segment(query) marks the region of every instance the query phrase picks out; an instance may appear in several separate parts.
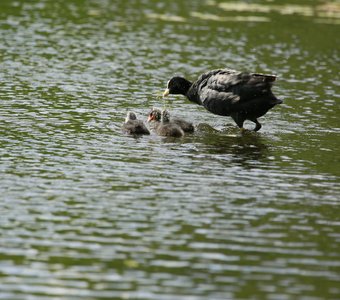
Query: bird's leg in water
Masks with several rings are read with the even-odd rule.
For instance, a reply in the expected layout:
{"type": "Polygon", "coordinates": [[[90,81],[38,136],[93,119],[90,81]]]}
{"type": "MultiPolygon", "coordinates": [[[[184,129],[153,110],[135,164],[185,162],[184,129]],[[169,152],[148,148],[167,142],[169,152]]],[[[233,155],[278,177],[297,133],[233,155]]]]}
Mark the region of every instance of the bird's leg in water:
{"type": "Polygon", "coordinates": [[[245,120],[244,118],[240,117],[241,116],[237,114],[235,115],[231,115],[231,116],[237,125],[241,130],[242,132],[246,129],[243,128],[243,124],[245,120]]]}
{"type": "Polygon", "coordinates": [[[255,132],[261,129],[262,125],[259,123],[257,119],[253,119],[255,120],[252,120],[256,125],[254,129],[255,132]]]}

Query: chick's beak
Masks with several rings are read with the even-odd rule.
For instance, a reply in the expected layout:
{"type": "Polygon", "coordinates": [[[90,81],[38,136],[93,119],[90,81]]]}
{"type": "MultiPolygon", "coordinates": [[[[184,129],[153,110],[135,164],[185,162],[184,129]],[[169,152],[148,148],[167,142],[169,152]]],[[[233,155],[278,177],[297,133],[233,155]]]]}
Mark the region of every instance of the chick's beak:
{"type": "Polygon", "coordinates": [[[150,122],[154,120],[154,118],[152,114],[151,113],[148,117],[147,122],[150,122]]]}
{"type": "Polygon", "coordinates": [[[168,88],[164,91],[163,96],[164,97],[165,97],[169,95],[170,91],[168,88]]]}

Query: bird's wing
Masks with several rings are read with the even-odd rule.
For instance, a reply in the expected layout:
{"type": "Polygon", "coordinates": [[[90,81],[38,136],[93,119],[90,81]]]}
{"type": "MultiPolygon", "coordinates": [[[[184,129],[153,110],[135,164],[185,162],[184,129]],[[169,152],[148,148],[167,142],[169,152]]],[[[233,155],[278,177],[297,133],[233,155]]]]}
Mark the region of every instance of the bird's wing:
{"type": "Polygon", "coordinates": [[[240,100],[239,96],[231,92],[222,92],[209,88],[205,88],[201,90],[200,96],[203,106],[209,111],[215,114],[220,115],[227,116],[231,114],[235,109],[235,107],[240,100]]]}
{"type": "MultiPolygon", "coordinates": [[[[231,97],[235,102],[237,96],[239,101],[243,102],[267,93],[269,92],[273,82],[275,81],[276,77],[272,75],[267,75],[255,73],[239,72],[227,69],[222,69],[217,72],[210,74],[200,86],[201,90],[201,94],[205,90],[209,90],[218,93],[224,93],[223,97],[227,100],[231,97]]],[[[202,103],[205,100],[201,99],[202,103]]],[[[215,97],[217,95],[214,93],[215,97]]]]}
{"type": "Polygon", "coordinates": [[[228,69],[218,69],[202,74],[195,84],[200,101],[205,108],[215,114],[222,115],[228,115],[240,109],[248,102],[263,95],[271,95],[271,86],[276,77],[272,75],[266,75],[254,73],[240,72],[228,69]]]}
{"type": "Polygon", "coordinates": [[[196,82],[199,97],[202,104],[207,110],[215,114],[222,115],[229,115],[233,112],[235,104],[240,101],[240,96],[235,91],[235,87],[241,82],[242,82],[241,78],[237,76],[240,72],[228,69],[218,69],[220,70],[215,70],[202,74],[196,82]]]}

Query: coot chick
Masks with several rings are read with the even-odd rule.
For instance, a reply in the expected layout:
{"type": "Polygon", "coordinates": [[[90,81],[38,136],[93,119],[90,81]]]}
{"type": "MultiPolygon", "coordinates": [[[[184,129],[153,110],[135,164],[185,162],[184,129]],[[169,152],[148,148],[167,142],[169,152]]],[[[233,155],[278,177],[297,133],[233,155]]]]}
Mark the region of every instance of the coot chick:
{"type": "MultiPolygon", "coordinates": [[[[171,118],[171,122],[172,122],[180,126],[184,132],[190,133],[194,132],[194,127],[192,123],[179,118],[171,118]]],[[[158,108],[153,108],[148,117],[148,122],[160,122],[161,120],[161,110],[158,108]]]]}
{"type": "MultiPolygon", "coordinates": [[[[167,110],[163,110],[161,113],[161,117],[160,122],[155,122],[155,130],[157,134],[161,136],[178,137],[182,137],[184,134],[184,132],[180,126],[175,123],[170,121],[170,114],[167,110]]],[[[151,112],[149,116],[148,121],[149,122],[151,121],[150,116],[153,113],[151,112]]]]}
{"type": "Polygon", "coordinates": [[[224,116],[231,116],[241,130],[245,120],[250,120],[256,124],[254,130],[257,131],[263,126],[256,119],[266,114],[268,110],[272,108],[276,105],[282,103],[282,100],[276,98],[271,91],[272,84],[276,80],[276,76],[255,73],[241,72],[229,69],[217,69],[202,74],[195,82],[191,82],[182,77],[173,77],[168,81],[166,90],[164,91],[163,98],[169,94],[181,94],[187,97],[190,101],[203,106],[209,111],[214,114],[224,116]]]}
{"type": "Polygon", "coordinates": [[[148,129],[144,124],[143,121],[137,119],[136,114],[133,112],[129,112],[128,111],[127,116],[123,125],[123,131],[129,134],[136,134],[134,135],[144,134],[149,135],[150,133],[148,129]]]}

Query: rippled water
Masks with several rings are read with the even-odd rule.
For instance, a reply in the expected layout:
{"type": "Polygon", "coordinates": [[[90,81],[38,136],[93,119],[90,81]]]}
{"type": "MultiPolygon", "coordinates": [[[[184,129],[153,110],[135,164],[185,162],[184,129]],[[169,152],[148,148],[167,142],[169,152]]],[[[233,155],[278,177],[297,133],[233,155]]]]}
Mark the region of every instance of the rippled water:
{"type": "Polygon", "coordinates": [[[0,131],[1,175],[0,228],[0,299],[319,299],[338,299],[340,294],[340,256],[339,85],[339,5],[335,2],[300,1],[292,6],[264,2],[245,6],[241,3],[184,1],[45,1],[3,0],[0,4],[0,131]],[[180,74],[193,79],[206,70],[227,66],[236,69],[278,74],[279,79],[273,91],[284,103],[263,116],[261,132],[241,134],[231,119],[213,115],[177,96],[165,103],[159,96],[171,75],[180,74]],[[152,106],[167,106],[174,115],[191,120],[196,126],[196,132],[181,139],[167,139],[153,135],[137,138],[125,135],[120,130],[127,110],[133,110],[144,119],[152,106]]]}

